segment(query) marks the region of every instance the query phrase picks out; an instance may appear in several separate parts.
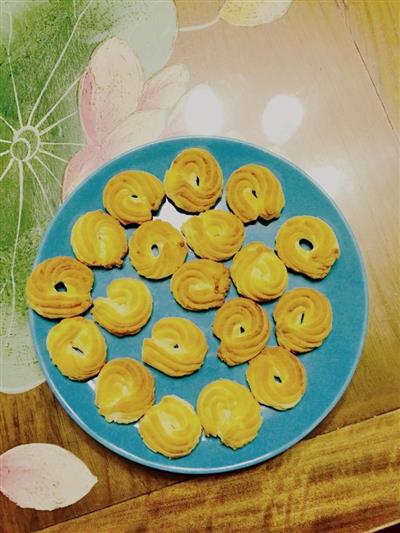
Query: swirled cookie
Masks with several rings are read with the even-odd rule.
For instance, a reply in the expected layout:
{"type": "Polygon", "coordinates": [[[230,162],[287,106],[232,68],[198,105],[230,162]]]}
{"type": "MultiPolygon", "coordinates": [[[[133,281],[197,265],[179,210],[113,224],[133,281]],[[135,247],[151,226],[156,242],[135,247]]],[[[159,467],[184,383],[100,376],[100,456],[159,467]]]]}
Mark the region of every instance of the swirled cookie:
{"type": "Polygon", "coordinates": [[[133,224],[141,224],[152,219],[152,212],[157,210],[165,196],[162,184],[155,176],[147,172],[139,170],[129,170],[120,173],[112,177],[107,183],[103,192],[103,204],[107,211],[124,225],[133,224]]]}
{"type": "Polygon", "coordinates": [[[330,332],[332,327],[332,312],[330,303],[327,297],[319,291],[309,288],[295,288],[285,293],[277,303],[272,314],[276,324],[276,335],[279,345],[288,350],[299,353],[307,352],[321,345],[330,332]]]}
{"type": "Polygon", "coordinates": [[[139,362],[130,358],[118,358],[110,361],[102,368],[96,382],[96,393],[95,402],[100,414],[109,422],[115,422],[124,424],[133,422],[141,418],[154,402],[154,380],[151,373],[139,362]]]}
{"type": "Polygon", "coordinates": [[[234,381],[224,379],[220,379],[206,385],[202,390],[198,398],[197,405],[198,416],[206,434],[220,438],[225,445],[235,449],[242,447],[251,441],[256,437],[262,422],[260,407],[248,389],[242,385],[234,381]]]}
{"type": "Polygon", "coordinates": [[[148,321],[152,312],[152,296],[150,291],[144,282],[131,278],[121,278],[112,280],[107,289],[107,297],[99,297],[94,300],[92,312],[95,321],[113,334],[118,336],[131,335],[138,333],[148,321]]]}
{"type": "Polygon", "coordinates": [[[187,248],[180,232],[167,222],[159,220],[145,222],[134,231],[129,244],[129,257],[133,265],[140,275],[150,279],[161,279],[171,275],[184,263],[187,253],[187,248]]]}
{"type": "Polygon", "coordinates": [[[260,353],[264,347],[268,339],[270,332],[270,326],[268,318],[262,307],[251,300],[239,297],[227,301],[217,312],[212,326],[212,330],[215,336],[219,338],[221,342],[218,351],[218,357],[230,366],[232,366],[246,362],[260,353]]]}
{"type": "Polygon", "coordinates": [[[105,340],[98,327],[91,321],[82,317],[75,317],[64,319],[52,328],[47,335],[46,345],[52,361],[58,368],[63,375],[73,380],[86,380],[97,375],[105,363],[107,348],[105,340]]]}
{"type": "Polygon", "coordinates": [[[244,239],[244,228],[243,224],[236,216],[229,212],[216,209],[194,216],[189,219],[182,225],[181,230],[185,237],[187,243],[197,256],[217,261],[223,261],[228,259],[234,255],[241,247],[244,239]]]}
{"type": "Polygon", "coordinates": [[[72,229],[71,236],[71,243],[75,256],[83,263],[90,266],[98,266],[106,268],[111,268],[115,266],[121,267],[128,248],[126,236],[122,227],[116,219],[100,210],[86,212],[76,221],[72,229]]]}
{"type": "Polygon", "coordinates": [[[200,368],[204,361],[208,348],[206,339],[202,331],[192,321],[182,318],[164,318],[156,322],[152,330],[152,337],[143,340],[142,360],[149,365],[170,376],[177,377],[191,374],[200,368]]]}
{"type": "Polygon", "coordinates": [[[199,418],[191,405],[183,399],[173,395],[163,397],[159,403],[151,407],[139,423],[139,432],[146,446],[154,452],[159,453],[169,458],[178,458],[189,454],[196,446],[200,438],[202,429],[199,418]]]}
{"type": "Polygon", "coordinates": [[[164,184],[167,197],[179,208],[191,213],[196,213],[205,211],[213,206],[222,195],[223,185],[223,178],[221,170],[217,161],[208,151],[198,148],[189,148],[184,150],[175,158],[165,176],[164,184]]]}
{"type": "Polygon", "coordinates": [[[60,256],[44,260],[34,268],[27,280],[26,296],[29,306],[42,316],[49,318],[71,317],[81,314],[89,308],[92,302],[91,291],[94,280],[92,271],[74,258],[65,256],[60,256]]]}
{"type": "Polygon", "coordinates": [[[220,263],[206,259],[198,259],[183,264],[173,275],[171,279],[171,291],[176,301],[183,307],[190,310],[204,310],[221,306],[230,287],[230,282],[229,271],[225,266],[220,263]]]}
{"type": "Polygon", "coordinates": [[[328,274],[332,266],[340,254],[339,246],[334,232],[330,226],[320,218],[312,216],[298,216],[289,219],[282,225],[277,234],[275,244],[277,252],[279,256],[288,268],[306,275],[314,279],[322,279],[328,274]]]}
{"type": "Polygon", "coordinates": [[[241,167],[234,171],[228,180],[226,190],[227,203],[230,208],[241,221],[245,223],[257,220],[259,217],[267,221],[279,217],[282,210],[285,204],[285,200],[281,185],[273,173],[267,168],[263,166],[255,164],[249,164],[241,167]]]}
{"type": "Polygon", "coordinates": [[[305,369],[299,358],[287,350],[281,347],[266,347],[259,355],[250,361],[246,374],[247,380],[251,390],[257,401],[260,403],[278,410],[285,410],[293,407],[300,401],[304,394],[306,387],[306,376],[305,369]]]}
{"type": "Polygon", "coordinates": [[[274,251],[261,242],[253,242],[244,247],[234,256],[232,265],[230,269],[232,279],[236,287],[239,294],[259,302],[269,301],[278,297],[283,293],[287,286],[288,280],[287,270],[284,263],[277,257],[274,251]]]}

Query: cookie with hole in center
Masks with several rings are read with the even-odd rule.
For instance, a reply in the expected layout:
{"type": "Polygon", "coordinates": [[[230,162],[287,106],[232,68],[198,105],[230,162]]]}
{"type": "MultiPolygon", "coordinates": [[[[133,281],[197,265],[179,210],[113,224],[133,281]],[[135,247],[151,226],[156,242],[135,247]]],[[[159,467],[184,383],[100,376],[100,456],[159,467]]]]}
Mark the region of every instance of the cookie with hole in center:
{"type": "Polygon", "coordinates": [[[239,297],[226,301],[222,307],[217,311],[212,327],[213,334],[221,341],[218,350],[218,357],[230,366],[238,365],[247,361],[259,354],[264,347],[269,337],[270,331],[270,326],[268,318],[264,310],[261,306],[250,299],[239,297]]]}
{"type": "Polygon", "coordinates": [[[313,279],[321,279],[327,276],[331,268],[340,255],[340,250],[336,236],[332,228],[323,220],[317,217],[311,216],[298,216],[288,219],[280,228],[276,236],[275,247],[278,255],[288,268],[296,272],[302,273],[313,279]]]}
{"type": "Polygon", "coordinates": [[[277,340],[279,345],[286,349],[296,353],[304,353],[312,350],[320,346],[329,334],[332,328],[332,309],[328,298],[322,293],[317,290],[304,287],[288,290],[278,301],[273,311],[273,316],[275,323],[275,329],[277,340]]]}
{"type": "Polygon", "coordinates": [[[92,303],[91,292],[94,281],[93,271],[74,258],[66,256],[58,256],[46,260],[37,265],[28,277],[26,288],[26,297],[29,306],[42,316],[51,319],[76,316],[86,311],[92,303]]]}
{"type": "Polygon", "coordinates": [[[167,197],[179,208],[190,213],[196,213],[205,211],[213,207],[222,194],[223,186],[223,179],[222,172],[218,163],[211,153],[206,150],[199,148],[187,148],[178,154],[172,163],[170,169],[165,173],[164,185],[167,197]]]}
{"type": "Polygon", "coordinates": [[[254,396],[259,403],[273,408],[279,410],[284,410],[289,409],[297,405],[303,396],[306,388],[306,374],[305,369],[299,358],[289,351],[281,347],[266,347],[261,353],[250,361],[246,373],[247,381],[254,396]]]}
{"type": "Polygon", "coordinates": [[[170,276],[184,263],[188,251],[181,233],[169,223],[161,220],[153,220],[140,225],[134,232],[130,240],[129,247],[129,257],[132,264],[139,274],[150,279],[162,279],[170,276]]]}
{"type": "Polygon", "coordinates": [[[105,363],[106,359],[107,346],[104,338],[100,330],[94,322],[83,317],[64,318],[48,332],[46,341],[46,345],[52,361],[58,368],[63,375],[73,380],[83,381],[88,379],[97,375],[105,363]]]}
{"type": "Polygon", "coordinates": [[[154,211],[158,210],[165,195],[161,181],[152,174],[141,170],[127,170],[112,177],[107,183],[103,191],[103,203],[108,213],[118,220],[122,225],[137,224],[141,224],[152,219],[154,211]]]}
{"type": "Polygon", "coordinates": [[[256,164],[248,164],[239,168],[232,173],[227,182],[226,191],[227,203],[229,207],[242,222],[246,223],[254,221],[259,218],[268,221],[279,217],[285,204],[285,200],[281,185],[279,181],[276,177],[267,167],[256,164]]]}

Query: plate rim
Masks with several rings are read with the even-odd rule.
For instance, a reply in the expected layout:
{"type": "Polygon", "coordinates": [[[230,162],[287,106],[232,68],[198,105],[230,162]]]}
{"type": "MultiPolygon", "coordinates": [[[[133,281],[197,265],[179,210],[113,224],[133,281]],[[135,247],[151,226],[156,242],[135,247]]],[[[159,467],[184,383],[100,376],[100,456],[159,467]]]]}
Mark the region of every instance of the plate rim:
{"type": "Polygon", "coordinates": [[[359,363],[365,342],[368,329],[369,313],[369,290],[364,258],[357,240],[350,225],[333,198],[329,196],[319,183],[314,180],[308,173],[286,158],[259,145],[238,139],[229,137],[206,135],[174,136],[143,144],[116,156],[89,174],[71,193],[57,209],[43,234],[32,266],[32,270],[39,262],[38,258],[41,254],[49,233],[56,219],[69,200],[79,193],[82,187],[97,174],[123,157],[145,148],[172,143],[176,141],[221,141],[239,144],[261,151],[281,161],[298,172],[313,186],[318,190],[333,207],[344,225],[350,237],[360,264],[363,290],[365,302],[361,336],[353,363],[342,385],[331,402],[320,415],[302,432],[292,439],[273,451],[239,463],[216,467],[187,467],[170,464],[164,464],[143,458],[121,448],[106,439],[90,428],[68,404],[53,382],[42,359],[34,323],[35,312],[28,307],[29,327],[36,355],[49,387],[63,408],[76,424],[95,440],[108,449],[133,462],[162,471],[192,475],[218,474],[243,469],[266,461],[282,453],[292,447],[315,429],[335,407],[346,391],[359,363]]]}

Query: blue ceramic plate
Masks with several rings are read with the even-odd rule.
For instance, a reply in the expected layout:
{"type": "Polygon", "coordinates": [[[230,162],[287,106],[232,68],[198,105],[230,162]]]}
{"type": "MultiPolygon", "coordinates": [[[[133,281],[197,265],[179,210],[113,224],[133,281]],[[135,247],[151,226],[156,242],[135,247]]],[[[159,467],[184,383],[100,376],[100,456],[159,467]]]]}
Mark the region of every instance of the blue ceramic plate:
{"type": "MultiPolygon", "coordinates": [[[[162,179],[171,162],[180,151],[188,147],[198,146],[209,150],[217,158],[226,180],[238,166],[249,163],[256,163],[268,166],[281,182],[286,200],[286,205],[280,218],[267,224],[259,222],[246,226],[245,244],[257,239],[273,247],[275,234],[285,220],[296,215],[313,215],[323,218],[332,226],[337,236],[341,250],[341,256],[325,279],[314,282],[301,275],[290,273],[288,288],[313,285],[329,297],[333,311],[333,330],[321,347],[300,357],[307,371],[308,386],[302,401],[294,408],[283,413],[262,406],[264,420],[257,438],[249,444],[236,451],[222,445],[217,438],[203,438],[191,454],[180,459],[170,460],[149,450],[142,441],[135,425],[108,424],[98,413],[94,401],[94,380],[84,383],[74,382],[64,377],[51,362],[46,347],[46,337],[54,322],[31,312],[30,317],[32,333],[37,354],[50,387],[66,411],[85,431],[102,444],[130,460],[162,470],[195,474],[222,472],[238,469],[267,460],[292,446],[310,432],[331,410],[343,394],[357,366],[365,337],[367,320],[367,284],[360,252],[349,226],[333,202],[300,170],[288,162],[257,147],[241,142],[220,138],[195,137],[161,141],[136,149],[117,158],[90,176],[69,198],[59,210],[44,238],[35,263],[57,255],[73,255],[70,243],[71,228],[79,216],[90,210],[102,208],[102,192],[106,183],[114,174],[127,169],[136,168],[148,171],[162,179]]],[[[198,313],[184,310],[175,301],[169,291],[170,279],[154,282],[146,280],[153,294],[154,308],[151,319],[138,335],[118,338],[103,330],[108,346],[108,359],[127,356],[140,360],[143,338],[149,337],[153,324],[164,316],[190,317],[207,335],[209,350],[205,363],[198,372],[184,378],[171,378],[151,368],[156,384],[156,402],[167,394],[175,394],[185,399],[195,406],[198,395],[204,385],[218,378],[229,378],[245,384],[246,364],[230,368],[216,357],[216,352],[219,341],[212,335],[210,327],[216,310],[198,313]]],[[[94,297],[105,295],[106,286],[113,279],[126,276],[139,277],[126,256],[122,269],[103,270],[95,269],[94,297]]],[[[167,200],[158,216],[172,222],[178,227],[187,216],[177,212],[167,200]]],[[[273,325],[272,312],[275,302],[263,305],[273,325]]],[[[237,296],[233,285],[227,298],[237,296]]],[[[273,332],[268,343],[273,346],[276,342],[273,332]]],[[[226,210],[224,197],[217,206],[226,210]]],[[[127,229],[128,237],[134,229],[127,229]]]]}

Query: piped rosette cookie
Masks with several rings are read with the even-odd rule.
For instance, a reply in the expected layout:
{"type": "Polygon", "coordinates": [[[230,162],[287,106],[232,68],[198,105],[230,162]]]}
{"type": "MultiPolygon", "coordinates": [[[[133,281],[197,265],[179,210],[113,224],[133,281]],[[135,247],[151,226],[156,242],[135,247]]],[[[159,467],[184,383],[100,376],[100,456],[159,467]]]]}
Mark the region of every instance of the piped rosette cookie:
{"type": "Polygon", "coordinates": [[[52,361],[58,368],[63,375],[73,380],[77,380],[81,381],[86,380],[97,375],[105,363],[106,359],[107,347],[105,340],[101,332],[94,322],[82,317],[64,318],[48,332],[46,341],[46,345],[52,361]]]}
{"type": "Polygon", "coordinates": [[[100,372],[96,382],[96,391],[95,402],[100,414],[105,418],[107,422],[115,422],[123,424],[131,423],[141,418],[154,402],[154,389],[155,389],[153,376],[143,364],[131,358],[117,358],[110,361],[104,366],[100,372]]]}
{"type": "Polygon", "coordinates": [[[165,195],[162,183],[153,175],[147,172],[140,170],[127,170],[112,177],[107,183],[103,192],[103,203],[108,213],[118,220],[122,225],[137,224],[141,224],[152,219],[154,211],[158,210],[165,195]]]}
{"type": "Polygon", "coordinates": [[[202,258],[218,261],[224,261],[230,258],[241,248],[244,238],[244,227],[242,222],[234,215],[226,211],[215,209],[190,218],[182,226],[181,230],[189,247],[193,250],[196,255],[202,258]]]}
{"type": "Polygon", "coordinates": [[[173,275],[171,279],[171,292],[175,299],[183,308],[194,311],[204,310],[219,307],[224,303],[226,295],[230,286],[230,280],[229,271],[223,264],[207,259],[197,259],[183,264],[173,275]]]}
{"type": "Polygon", "coordinates": [[[258,304],[246,298],[239,297],[227,301],[217,312],[212,326],[212,330],[215,336],[221,340],[220,345],[218,348],[218,357],[230,366],[241,364],[251,359],[260,353],[263,349],[269,337],[270,331],[270,326],[268,318],[262,307],[258,304]]]}
{"type": "Polygon", "coordinates": [[[183,318],[165,318],[161,319],[153,326],[151,338],[144,339],[142,353],[142,359],[145,363],[170,376],[175,377],[183,376],[191,374],[196,371],[202,366],[208,347],[204,333],[191,321],[183,318]]]}
{"type": "Polygon", "coordinates": [[[309,288],[296,288],[286,292],[279,300],[274,308],[273,315],[277,340],[279,345],[286,349],[296,353],[304,353],[312,350],[320,346],[329,334],[332,328],[332,312],[330,303],[327,297],[319,291],[309,288]]]}
{"type": "Polygon", "coordinates": [[[255,164],[248,164],[239,168],[232,173],[227,182],[226,191],[227,203],[229,207],[242,222],[246,223],[257,220],[259,218],[267,221],[279,217],[285,204],[285,200],[281,185],[279,181],[273,173],[266,167],[255,164]]]}
{"type": "Polygon", "coordinates": [[[164,184],[167,197],[179,208],[190,213],[196,213],[208,210],[213,207],[222,194],[223,186],[223,178],[221,170],[218,163],[211,153],[206,150],[199,148],[188,148],[179,153],[172,163],[165,175],[164,184]]]}
{"type": "Polygon", "coordinates": [[[286,266],[277,256],[274,251],[261,242],[252,242],[240,250],[234,257],[230,271],[232,279],[239,294],[259,302],[265,302],[279,297],[287,287],[288,277],[286,266]]]}
{"type": "Polygon", "coordinates": [[[185,261],[187,253],[187,248],[181,233],[169,223],[161,220],[152,220],[141,225],[134,231],[129,244],[129,257],[132,264],[139,274],[150,279],[162,279],[172,275],[185,261]]]}
{"type": "Polygon", "coordinates": [[[118,336],[133,335],[139,332],[148,321],[152,312],[152,296],[150,291],[144,282],[131,278],[119,278],[112,281],[107,288],[107,297],[98,297],[94,300],[91,312],[95,321],[111,333],[118,336]]]}
{"type": "Polygon", "coordinates": [[[247,388],[237,382],[225,379],[219,379],[208,384],[202,389],[197,402],[197,411],[206,435],[220,438],[225,445],[235,449],[240,448],[252,441],[257,435],[262,423],[260,406],[247,388]]]}
{"type": "Polygon", "coordinates": [[[276,235],[275,246],[279,256],[289,269],[304,274],[309,277],[315,279],[322,279],[328,274],[332,266],[340,255],[340,251],[336,235],[330,226],[320,218],[312,216],[298,216],[289,219],[283,224],[276,235]]]}
{"type": "Polygon", "coordinates": [[[86,311],[92,303],[91,292],[94,280],[93,272],[86,266],[74,258],[65,256],[58,256],[46,260],[37,265],[28,277],[26,289],[26,297],[29,306],[42,316],[53,319],[76,316],[86,311]]]}
{"type": "Polygon", "coordinates": [[[139,432],[146,446],[154,452],[159,453],[171,459],[182,457],[188,455],[196,446],[200,438],[202,429],[199,418],[191,405],[184,400],[174,395],[169,395],[163,397],[159,403],[151,407],[139,423],[139,432]]]}
{"type": "Polygon", "coordinates": [[[305,369],[299,358],[289,351],[281,347],[266,347],[259,355],[251,360],[246,373],[247,381],[254,396],[259,403],[273,408],[279,410],[285,410],[294,407],[300,401],[304,394],[306,387],[306,374],[305,369]]]}
{"type": "Polygon", "coordinates": [[[90,211],[79,217],[72,228],[71,237],[71,245],[75,255],[79,261],[89,266],[94,266],[107,268],[111,268],[115,266],[121,267],[128,249],[127,240],[124,229],[116,219],[100,210],[90,211]]]}

